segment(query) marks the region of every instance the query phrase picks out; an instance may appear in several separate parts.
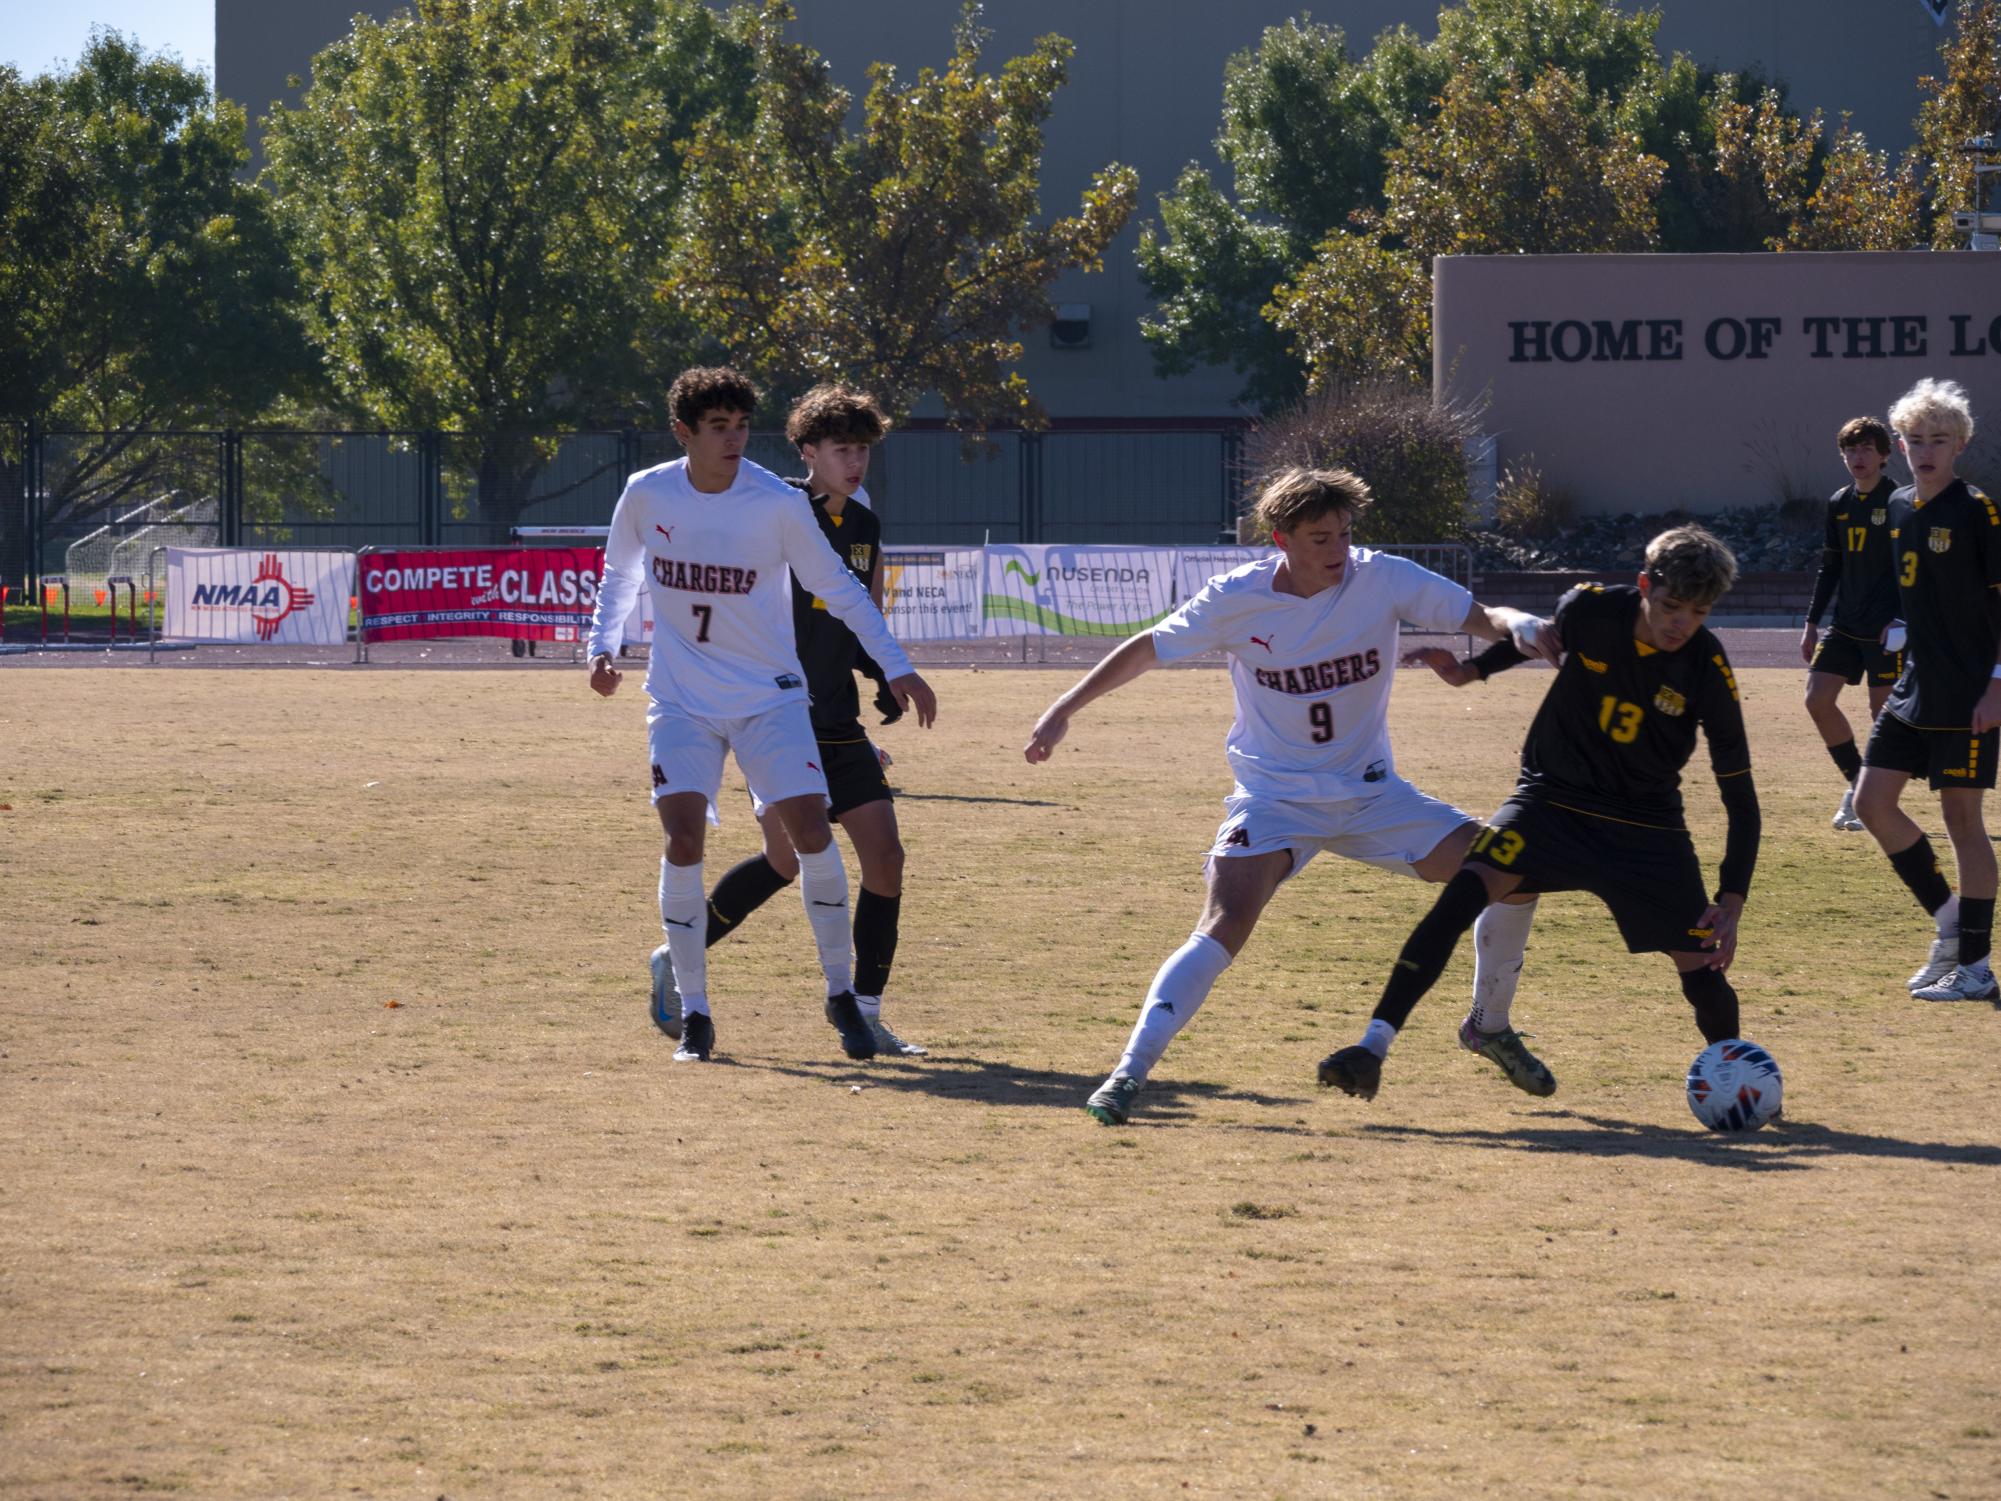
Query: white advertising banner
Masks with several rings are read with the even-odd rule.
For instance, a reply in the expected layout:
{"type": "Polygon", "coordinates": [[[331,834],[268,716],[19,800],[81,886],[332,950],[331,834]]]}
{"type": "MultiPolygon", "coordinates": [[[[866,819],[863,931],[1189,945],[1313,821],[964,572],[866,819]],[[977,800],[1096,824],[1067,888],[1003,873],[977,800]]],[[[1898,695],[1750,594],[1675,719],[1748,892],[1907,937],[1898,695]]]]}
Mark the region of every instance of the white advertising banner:
{"type": "Polygon", "coordinates": [[[1127,636],[1156,624],[1173,609],[1176,549],[1046,544],[1015,545],[990,544],[985,550],[985,627],[988,636],[1056,635],[1075,636],[1127,636]]]}
{"type": "Polygon", "coordinates": [[[1176,553],[1177,604],[1191,598],[1203,588],[1211,578],[1230,572],[1262,557],[1269,556],[1275,549],[1270,547],[1238,546],[1217,546],[1202,548],[1182,548],[1176,553]]]}
{"type": "Polygon", "coordinates": [[[170,639],[339,646],[348,640],[349,602],[355,586],[355,554],[345,551],[302,551],[259,549],[166,549],[163,636],[170,639]]]}
{"type": "Polygon", "coordinates": [[[982,593],[982,548],[916,549],[889,547],[882,549],[883,612],[891,634],[900,641],[974,640],[983,634],[982,593]]]}

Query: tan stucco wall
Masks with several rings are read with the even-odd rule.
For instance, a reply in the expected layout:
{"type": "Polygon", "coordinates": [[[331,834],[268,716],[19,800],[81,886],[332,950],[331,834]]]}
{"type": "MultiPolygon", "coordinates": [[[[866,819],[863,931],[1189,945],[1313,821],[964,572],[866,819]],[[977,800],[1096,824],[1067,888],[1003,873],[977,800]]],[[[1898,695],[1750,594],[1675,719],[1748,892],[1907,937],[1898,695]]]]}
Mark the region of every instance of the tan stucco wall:
{"type": "Polygon", "coordinates": [[[1584,513],[1719,508],[1831,493],[1844,481],[1832,437],[1849,416],[1885,413],[1895,398],[1924,376],[1954,379],[1969,388],[1982,429],[1961,468],[1993,483],[2001,433],[2001,254],[1912,252],[1722,256],[1441,257],[1435,264],[1434,388],[1442,395],[1489,400],[1484,426],[1498,436],[1503,463],[1531,456],[1549,479],[1573,491],[1584,513]]]}

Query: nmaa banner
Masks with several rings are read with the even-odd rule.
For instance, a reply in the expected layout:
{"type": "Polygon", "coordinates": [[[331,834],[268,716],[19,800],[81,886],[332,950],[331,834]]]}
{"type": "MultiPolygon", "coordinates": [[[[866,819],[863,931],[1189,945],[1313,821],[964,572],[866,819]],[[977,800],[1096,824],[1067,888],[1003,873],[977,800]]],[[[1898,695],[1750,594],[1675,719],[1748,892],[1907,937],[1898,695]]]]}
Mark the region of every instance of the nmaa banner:
{"type": "Polygon", "coordinates": [[[232,642],[338,645],[346,642],[355,564],[353,552],[252,549],[165,549],[164,639],[232,642]]]}

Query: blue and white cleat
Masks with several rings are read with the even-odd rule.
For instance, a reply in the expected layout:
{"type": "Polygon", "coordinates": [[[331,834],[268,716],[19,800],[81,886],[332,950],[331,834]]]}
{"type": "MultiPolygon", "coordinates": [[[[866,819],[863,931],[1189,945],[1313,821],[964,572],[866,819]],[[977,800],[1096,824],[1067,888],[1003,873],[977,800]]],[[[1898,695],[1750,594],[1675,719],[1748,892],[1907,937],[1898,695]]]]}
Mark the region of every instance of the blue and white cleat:
{"type": "Polygon", "coordinates": [[[650,958],[651,984],[650,1012],[653,1023],[668,1037],[678,1039],[684,1034],[680,998],[674,981],[669,947],[664,944],[654,950],[650,958]]]}

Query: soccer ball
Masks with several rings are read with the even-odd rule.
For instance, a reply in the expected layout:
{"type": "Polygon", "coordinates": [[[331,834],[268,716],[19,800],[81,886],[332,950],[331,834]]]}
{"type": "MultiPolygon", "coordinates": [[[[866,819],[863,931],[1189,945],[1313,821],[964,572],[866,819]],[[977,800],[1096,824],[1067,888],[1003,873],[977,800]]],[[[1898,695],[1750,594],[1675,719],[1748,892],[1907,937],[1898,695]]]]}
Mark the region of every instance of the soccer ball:
{"type": "Polygon", "coordinates": [[[1686,1094],[1691,1111],[1704,1126],[1716,1131],[1746,1133],[1758,1129],[1781,1113],[1782,1079],[1778,1063],[1766,1050],[1747,1040],[1733,1039],[1713,1043],[1695,1058],[1687,1073],[1686,1094]]]}

